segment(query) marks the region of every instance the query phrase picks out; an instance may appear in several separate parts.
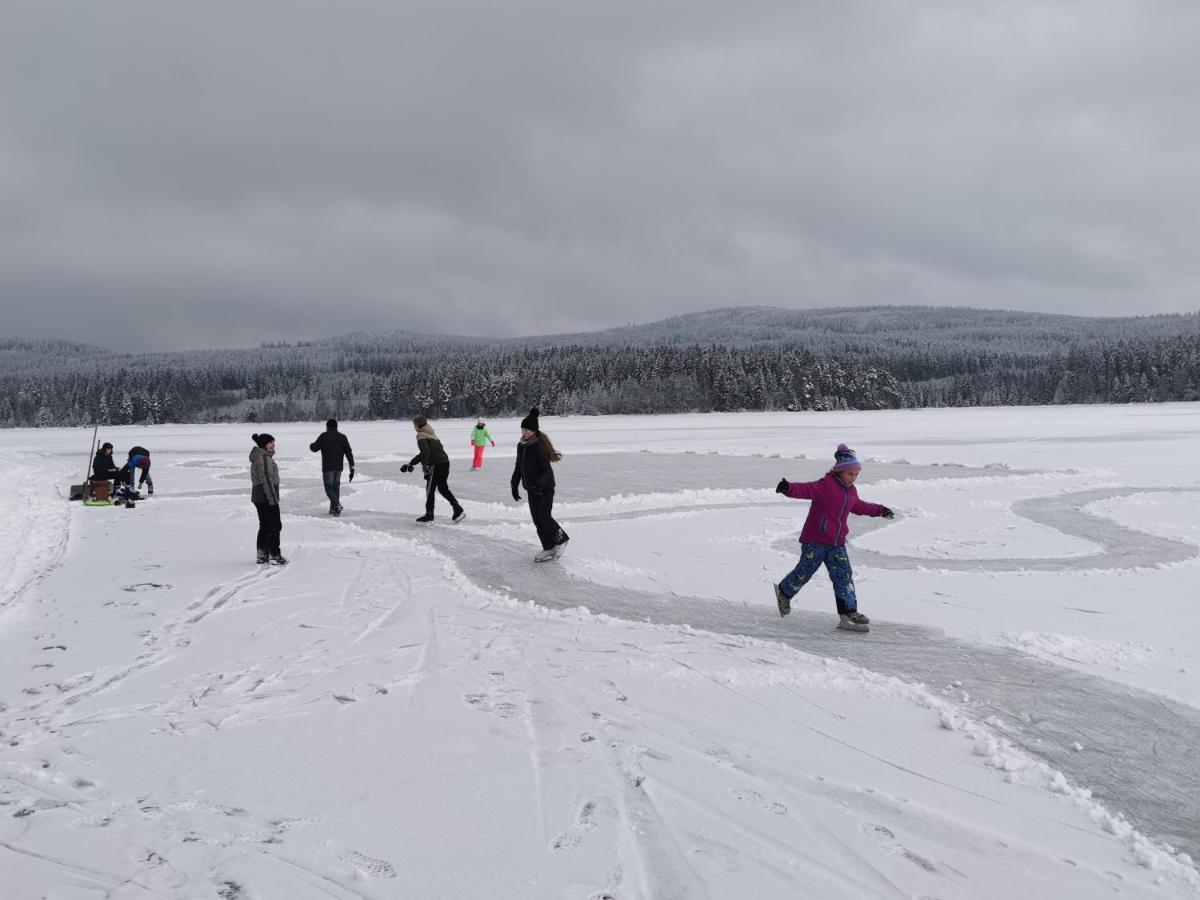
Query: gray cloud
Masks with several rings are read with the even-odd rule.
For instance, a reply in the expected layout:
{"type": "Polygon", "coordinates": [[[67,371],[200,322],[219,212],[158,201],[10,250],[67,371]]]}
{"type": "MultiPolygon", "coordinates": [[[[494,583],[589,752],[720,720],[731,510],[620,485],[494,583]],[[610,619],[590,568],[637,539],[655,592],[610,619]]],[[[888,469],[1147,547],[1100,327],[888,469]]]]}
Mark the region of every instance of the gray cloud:
{"type": "Polygon", "coordinates": [[[582,4],[557,0],[510,4],[256,2],[227,8],[158,0],[74,6],[0,0],[0,300],[8,336],[56,336],[133,349],[228,346],[386,327],[502,336],[593,328],[738,303],[802,307],[883,303],[965,304],[1086,314],[1186,311],[1200,306],[1200,121],[1199,7],[1129,2],[853,4],[684,2],[582,4]]]}

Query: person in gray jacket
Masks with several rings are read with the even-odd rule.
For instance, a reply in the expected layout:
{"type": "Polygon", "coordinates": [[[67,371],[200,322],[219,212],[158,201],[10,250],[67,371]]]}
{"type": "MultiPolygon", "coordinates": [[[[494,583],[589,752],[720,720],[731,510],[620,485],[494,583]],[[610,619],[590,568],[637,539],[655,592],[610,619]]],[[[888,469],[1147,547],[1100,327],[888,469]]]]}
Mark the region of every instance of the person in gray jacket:
{"type": "Polygon", "coordinates": [[[279,500],[279,474],[277,465],[274,460],[275,438],[269,434],[253,434],[252,438],[255,444],[249,455],[252,490],[251,498],[257,512],[259,524],[257,536],[257,563],[264,564],[286,565],[288,561],[280,552],[281,522],[279,500]]]}
{"type": "Polygon", "coordinates": [[[460,523],[467,515],[448,486],[448,476],[450,468],[450,462],[441,442],[425,417],[418,414],[412,421],[417,433],[418,452],[409,463],[400,467],[403,472],[412,472],[419,461],[427,481],[425,514],[416,520],[420,523],[428,523],[434,521],[434,511],[435,491],[439,493],[452,505],[453,523],[460,523]]]}

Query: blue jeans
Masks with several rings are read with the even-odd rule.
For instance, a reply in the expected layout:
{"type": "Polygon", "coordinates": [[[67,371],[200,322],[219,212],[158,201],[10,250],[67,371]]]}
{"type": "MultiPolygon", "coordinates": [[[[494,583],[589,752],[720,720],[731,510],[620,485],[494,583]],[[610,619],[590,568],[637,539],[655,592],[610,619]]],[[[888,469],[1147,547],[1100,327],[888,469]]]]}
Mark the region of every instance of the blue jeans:
{"type": "Polygon", "coordinates": [[[331,509],[340,506],[340,483],[342,471],[325,471],[322,473],[325,491],[331,503],[331,509]]]}
{"type": "Polygon", "coordinates": [[[857,604],[852,568],[845,545],[835,546],[804,542],[801,546],[801,556],[796,566],[779,584],[781,592],[790,599],[803,587],[824,563],[833,584],[838,615],[856,612],[857,604]]]}

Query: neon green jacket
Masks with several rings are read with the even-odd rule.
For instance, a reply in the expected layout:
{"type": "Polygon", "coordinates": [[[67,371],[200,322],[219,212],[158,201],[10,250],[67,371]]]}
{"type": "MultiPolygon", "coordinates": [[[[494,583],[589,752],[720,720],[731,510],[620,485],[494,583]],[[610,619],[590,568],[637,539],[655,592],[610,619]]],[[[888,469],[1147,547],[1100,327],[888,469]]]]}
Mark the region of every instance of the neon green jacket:
{"type": "Polygon", "coordinates": [[[490,434],[486,427],[482,427],[476,426],[473,430],[471,436],[471,441],[472,445],[481,447],[491,443],[494,447],[494,440],[490,434]]]}

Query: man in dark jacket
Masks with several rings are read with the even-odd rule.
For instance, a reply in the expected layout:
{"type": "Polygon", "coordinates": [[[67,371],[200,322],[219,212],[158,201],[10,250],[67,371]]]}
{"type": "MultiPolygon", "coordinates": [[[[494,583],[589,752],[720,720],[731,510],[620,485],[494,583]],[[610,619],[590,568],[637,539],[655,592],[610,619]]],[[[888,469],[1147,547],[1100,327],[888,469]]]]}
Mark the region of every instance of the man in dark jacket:
{"type": "Polygon", "coordinates": [[[101,481],[113,480],[120,471],[112,459],[113,447],[112,443],[104,442],[97,450],[92,467],[92,480],[101,481]]]}
{"type": "Polygon", "coordinates": [[[450,461],[440,440],[425,417],[420,415],[413,418],[413,422],[416,432],[418,452],[409,463],[400,467],[403,472],[411,472],[420,461],[427,483],[426,506],[425,514],[416,520],[421,523],[428,523],[434,521],[434,509],[435,491],[443,496],[452,506],[453,523],[460,523],[467,515],[448,486],[448,476],[450,468],[450,461]]]}
{"type": "Polygon", "coordinates": [[[326,430],[309,446],[312,452],[320,452],[322,457],[322,473],[325,492],[330,501],[329,515],[340,515],[342,508],[340,501],[340,482],[343,469],[343,459],[349,464],[349,481],[353,480],[355,469],[353,453],[347,437],[338,430],[337,420],[329,419],[326,424],[326,430]]]}

